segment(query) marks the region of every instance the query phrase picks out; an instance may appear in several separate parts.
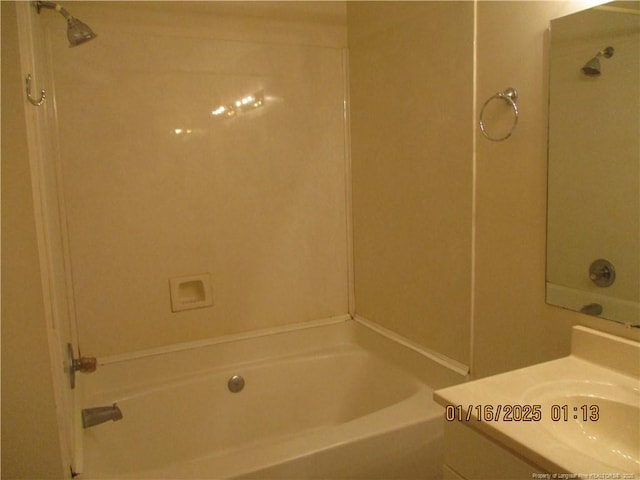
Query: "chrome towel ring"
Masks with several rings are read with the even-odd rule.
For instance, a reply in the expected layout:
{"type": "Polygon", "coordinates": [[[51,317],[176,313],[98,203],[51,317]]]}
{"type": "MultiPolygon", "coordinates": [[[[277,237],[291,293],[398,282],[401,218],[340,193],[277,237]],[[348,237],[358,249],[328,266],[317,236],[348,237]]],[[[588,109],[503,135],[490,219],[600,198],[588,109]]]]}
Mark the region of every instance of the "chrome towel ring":
{"type": "Polygon", "coordinates": [[[46,98],[46,93],[44,89],[41,90],[40,95],[40,99],[37,100],[31,96],[31,74],[27,74],[25,81],[26,87],[26,92],[27,98],[30,103],[35,106],[41,106],[44,102],[46,98]]]}
{"type": "Polygon", "coordinates": [[[519,113],[516,101],[518,98],[518,93],[514,88],[510,87],[503,92],[500,92],[489,98],[484,104],[481,110],[479,122],[480,128],[484,136],[488,139],[496,142],[503,141],[510,137],[518,124],[519,113]],[[486,106],[494,99],[502,99],[513,108],[514,114],[514,118],[513,123],[509,131],[505,136],[497,138],[490,136],[486,131],[483,117],[486,106]]]}

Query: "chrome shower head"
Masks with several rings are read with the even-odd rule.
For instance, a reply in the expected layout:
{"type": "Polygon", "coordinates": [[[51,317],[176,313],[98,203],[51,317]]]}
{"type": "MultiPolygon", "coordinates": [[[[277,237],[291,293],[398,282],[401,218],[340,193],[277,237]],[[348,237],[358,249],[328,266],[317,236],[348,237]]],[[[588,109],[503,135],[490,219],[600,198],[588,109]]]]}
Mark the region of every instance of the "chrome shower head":
{"type": "Polygon", "coordinates": [[[67,20],[67,35],[70,47],[76,46],[86,42],[98,36],[93,32],[89,26],[76,18],[70,16],[67,20]]]}
{"type": "Polygon", "coordinates": [[[69,47],[74,47],[90,40],[97,36],[87,24],[70,15],[68,11],[56,3],[47,1],[38,1],[33,2],[39,14],[41,8],[54,9],[67,19],[67,36],[69,43],[69,47]]]}
{"type": "Polygon", "coordinates": [[[607,59],[612,57],[614,53],[614,48],[610,46],[599,52],[582,67],[582,71],[585,75],[590,76],[599,76],[601,73],[601,67],[599,57],[603,56],[603,57],[607,59]]]}
{"type": "Polygon", "coordinates": [[[598,55],[590,60],[582,67],[582,71],[585,75],[590,76],[597,76],[601,74],[601,67],[598,55]]]}

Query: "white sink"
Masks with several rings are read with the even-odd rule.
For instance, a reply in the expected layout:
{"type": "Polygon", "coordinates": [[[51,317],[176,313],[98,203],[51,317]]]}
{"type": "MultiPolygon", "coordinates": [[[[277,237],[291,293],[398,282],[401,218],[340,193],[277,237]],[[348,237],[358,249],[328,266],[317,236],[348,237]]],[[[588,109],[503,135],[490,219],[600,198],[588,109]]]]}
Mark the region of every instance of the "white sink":
{"type": "Polygon", "coordinates": [[[527,391],[524,395],[523,402],[530,404],[538,404],[542,406],[543,420],[541,424],[559,441],[590,456],[615,469],[634,472],[640,470],[640,388],[634,388],[630,386],[599,382],[563,380],[541,384],[527,391]]]}
{"type": "Polygon", "coordinates": [[[538,468],[535,472],[568,472],[573,474],[594,473],[609,473],[619,475],[607,478],[640,478],[640,342],[574,325],[572,333],[572,347],[570,356],[439,390],[434,393],[434,399],[447,408],[453,405],[460,414],[454,418],[488,437],[538,468]],[[487,415],[488,406],[492,408],[488,413],[495,413],[502,407],[502,415],[487,415]],[[505,406],[512,406],[511,416],[507,418],[505,406]]]}

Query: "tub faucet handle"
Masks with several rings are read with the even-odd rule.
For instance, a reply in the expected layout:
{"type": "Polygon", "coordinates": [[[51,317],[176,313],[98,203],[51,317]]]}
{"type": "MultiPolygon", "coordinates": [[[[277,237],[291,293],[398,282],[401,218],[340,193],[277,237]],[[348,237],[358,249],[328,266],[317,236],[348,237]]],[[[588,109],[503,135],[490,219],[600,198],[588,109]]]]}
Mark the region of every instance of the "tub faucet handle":
{"type": "Polygon", "coordinates": [[[589,266],[589,279],[599,287],[608,287],[612,285],[616,278],[616,273],[613,264],[605,259],[597,259],[589,266]]]}
{"type": "Polygon", "coordinates": [[[72,345],[68,342],[67,347],[67,362],[65,362],[65,371],[68,375],[70,380],[70,386],[73,390],[75,387],[75,375],[77,371],[84,373],[93,373],[97,368],[97,359],[94,357],[87,357],[81,356],[78,358],[75,357],[72,345]]]}
{"type": "Polygon", "coordinates": [[[73,370],[78,371],[85,373],[90,373],[94,372],[97,368],[97,361],[96,357],[86,357],[82,356],[76,359],[73,359],[73,370]]]}

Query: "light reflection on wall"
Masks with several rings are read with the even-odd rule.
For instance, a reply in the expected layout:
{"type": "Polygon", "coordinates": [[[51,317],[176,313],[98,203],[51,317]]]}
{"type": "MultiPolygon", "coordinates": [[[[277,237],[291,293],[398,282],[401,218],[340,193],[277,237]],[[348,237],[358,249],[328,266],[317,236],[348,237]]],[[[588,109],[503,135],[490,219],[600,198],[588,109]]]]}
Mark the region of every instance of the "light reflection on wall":
{"type": "Polygon", "coordinates": [[[225,105],[221,105],[214,109],[211,113],[213,116],[223,118],[230,118],[234,117],[240,113],[245,113],[264,106],[264,92],[262,90],[241,98],[231,103],[225,105]]]}
{"type": "MultiPolygon", "coordinates": [[[[226,119],[235,117],[240,114],[249,112],[264,106],[265,102],[264,91],[261,90],[250,95],[245,96],[225,105],[220,105],[211,111],[211,115],[215,117],[226,119]]],[[[171,130],[171,134],[177,137],[186,138],[192,134],[201,133],[202,129],[197,129],[181,127],[182,128],[174,128],[171,130]]]]}

